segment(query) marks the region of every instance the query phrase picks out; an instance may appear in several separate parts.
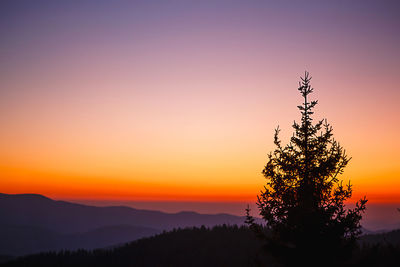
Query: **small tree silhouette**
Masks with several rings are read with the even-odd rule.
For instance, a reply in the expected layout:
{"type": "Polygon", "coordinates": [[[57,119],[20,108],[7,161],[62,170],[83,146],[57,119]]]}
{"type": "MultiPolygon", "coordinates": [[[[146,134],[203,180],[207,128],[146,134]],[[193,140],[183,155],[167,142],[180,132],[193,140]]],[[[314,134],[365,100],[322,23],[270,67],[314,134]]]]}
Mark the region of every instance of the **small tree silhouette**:
{"type": "MultiPolygon", "coordinates": [[[[279,136],[279,127],[275,130],[274,141],[276,148],[273,152],[269,154],[267,163],[262,172],[267,180],[267,184],[259,196],[257,204],[262,217],[266,222],[268,249],[278,260],[287,265],[297,265],[301,264],[323,266],[337,264],[350,255],[355,241],[361,232],[360,220],[365,209],[367,200],[365,198],[358,201],[354,209],[346,209],[344,201],[352,196],[352,187],[350,182],[345,185],[338,178],[350,160],[338,142],[334,140],[331,127],[325,119],[313,124],[311,116],[318,101],[309,101],[307,96],[314,91],[310,84],[311,77],[305,71],[305,76],[301,78],[298,89],[304,99],[303,103],[298,107],[301,112],[301,124],[294,122],[293,127],[295,131],[290,141],[286,146],[282,146],[279,136]]],[[[247,209],[247,223],[260,235],[262,228],[256,226],[247,209]]]]}

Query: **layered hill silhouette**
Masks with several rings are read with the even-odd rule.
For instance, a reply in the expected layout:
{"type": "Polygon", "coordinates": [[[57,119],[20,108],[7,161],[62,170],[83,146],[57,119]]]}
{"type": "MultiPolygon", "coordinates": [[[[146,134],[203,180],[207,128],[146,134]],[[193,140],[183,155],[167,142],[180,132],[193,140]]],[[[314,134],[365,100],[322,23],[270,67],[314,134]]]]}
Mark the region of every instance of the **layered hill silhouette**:
{"type": "MultiPolygon", "coordinates": [[[[223,214],[209,215],[192,212],[168,213],[146,210],[140,210],[127,207],[96,207],[54,200],[40,195],[30,194],[14,195],[0,194],[0,261],[6,266],[256,266],[263,265],[274,266],[273,258],[263,252],[265,244],[257,238],[249,228],[243,225],[244,217],[223,214]]],[[[349,266],[396,266],[398,256],[400,252],[400,231],[395,231],[378,234],[367,234],[361,237],[358,248],[349,266]]]]}
{"type": "Polygon", "coordinates": [[[0,194],[0,244],[0,255],[8,255],[17,256],[51,250],[70,249],[82,248],[87,249],[101,248],[120,244],[156,234],[166,230],[196,226],[211,226],[225,224],[235,224],[240,225],[244,223],[244,217],[225,214],[208,215],[192,212],[166,213],[158,211],[142,210],[122,206],[106,207],[97,207],[78,204],[62,201],[56,201],[41,195],[33,194],[0,194]]]}

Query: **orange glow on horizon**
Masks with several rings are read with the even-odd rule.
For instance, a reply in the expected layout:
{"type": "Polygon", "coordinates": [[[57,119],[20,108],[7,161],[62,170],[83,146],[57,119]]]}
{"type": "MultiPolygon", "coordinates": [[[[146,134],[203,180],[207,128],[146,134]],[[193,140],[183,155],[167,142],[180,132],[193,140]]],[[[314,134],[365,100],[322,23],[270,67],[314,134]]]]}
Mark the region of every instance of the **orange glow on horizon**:
{"type": "MultiPolygon", "coordinates": [[[[49,197],[57,199],[119,200],[130,201],[187,201],[210,202],[244,202],[255,203],[257,195],[264,185],[265,179],[259,175],[258,183],[248,184],[236,184],[232,185],[222,184],[204,184],[194,185],[189,183],[183,184],[179,184],[149,181],[150,182],[139,182],[134,180],[93,177],[65,176],[54,174],[36,172],[23,172],[16,174],[9,171],[5,179],[3,177],[2,188],[3,192],[12,194],[31,193],[42,194],[49,197]]],[[[353,183],[353,197],[348,201],[352,203],[366,196],[370,203],[400,203],[398,189],[400,186],[400,182],[395,186],[388,187],[384,185],[378,185],[375,183],[353,183]]]]}
{"type": "Polygon", "coordinates": [[[352,182],[354,193],[352,201],[365,195],[372,202],[400,202],[400,144],[399,140],[400,96],[399,84],[400,56],[399,19],[390,4],[380,5],[374,3],[337,5],[330,2],[316,4],[311,11],[306,5],[288,4],[278,1],[234,1],[228,5],[198,1],[173,2],[155,4],[144,1],[89,6],[66,2],[47,6],[14,4],[10,2],[0,10],[4,22],[0,26],[2,33],[0,69],[0,193],[37,193],[56,198],[192,201],[254,201],[266,182],[261,174],[268,153],[274,149],[273,140],[274,130],[279,124],[283,145],[291,138],[293,120],[299,121],[300,113],[296,107],[303,100],[297,90],[299,77],[306,70],[310,72],[314,89],[311,100],[318,100],[313,121],[326,118],[333,128],[333,135],[352,158],[341,179],[352,182]]]}

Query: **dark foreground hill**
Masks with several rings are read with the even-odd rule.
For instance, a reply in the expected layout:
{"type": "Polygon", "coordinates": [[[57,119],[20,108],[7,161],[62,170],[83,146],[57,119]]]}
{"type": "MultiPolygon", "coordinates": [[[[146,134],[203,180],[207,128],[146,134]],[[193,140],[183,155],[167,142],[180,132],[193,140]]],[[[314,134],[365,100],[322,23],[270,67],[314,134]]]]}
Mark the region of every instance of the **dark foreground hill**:
{"type": "Polygon", "coordinates": [[[3,266],[255,266],[257,254],[261,247],[261,242],[255,239],[253,234],[247,227],[227,226],[219,226],[211,229],[205,227],[180,229],[162,233],[156,236],[138,240],[116,248],[90,251],[82,250],[71,252],[67,251],[56,253],[47,253],[28,256],[13,261],[3,266]]]}
{"type": "MultiPolygon", "coordinates": [[[[22,257],[3,264],[2,266],[82,266],[184,266],[205,266],[209,267],[216,266],[276,266],[272,258],[263,253],[263,243],[255,237],[253,232],[246,227],[230,226],[222,225],[211,229],[206,227],[181,229],[162,233],[153,237],[141,239],[116,248],[104,249],[91,251],[83,250],[44,253],[22,257]]],[[[392,239],[393,243],[374,243],[382,236],[368,237],[374,239],[372,245],[367,241],[356,250],[352,259],[347,266],[399,266],[400,254],[400,240],[396,237],[392,239]]],[[[331,257],[335,257],[334,250],[331,257]]],[[[385,234],[390,236],[390,232],[385,234]]]]}
{"type": "Polygon", "coordinates": [[[74,250],[82,248],[89,249],[102,248],[112,245],[121,244],[141,238],[151,236],[161,232],[155,229],[137,226],[125,225],[106,226],[89,231],[80,233],[64,234],[49,230],[44,228],[29,226],[18,226],[2,225],[0,228],[0,255],[14,255],[14,256],[30,254],[52,250],[57,251],[65,249],[74,250]]]}
{"type": "Polygon", "coordinates": [[[62,201],[56,201],[40,195],[32,194],[22,194],[16,195],[0,194],[0,255],[18,256],[52,250],[68,249],[72,250],[80,248],[89,249],[106,247],[120,244],[135,240],[139,238],[151,236],[164,230],[204,225],[211,226],[222,224],[243,224],[244,217],[222,214],[209,215],[192,212],[183,212],[171,214],[158,211],[142,210],[122,206],[106,207],[97,207],[78,204],[62,201]]]}

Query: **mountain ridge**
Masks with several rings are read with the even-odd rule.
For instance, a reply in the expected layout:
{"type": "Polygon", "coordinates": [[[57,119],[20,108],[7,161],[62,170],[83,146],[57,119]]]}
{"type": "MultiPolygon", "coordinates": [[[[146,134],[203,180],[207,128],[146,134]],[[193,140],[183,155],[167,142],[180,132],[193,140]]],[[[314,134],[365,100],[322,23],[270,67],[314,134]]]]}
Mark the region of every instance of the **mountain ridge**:
{"type": "Polygon", "coordinates": [[[227,214],[202,214],[190,211],[186,211],[175,213],[167,213],[159,211],[137,209],[125,206],[98,207],[64,201],[55,200],[39,194],[8,194],[0,193],[0,232],[3,238],[0,238],[0,255],[21,255],[52,250],[85,248],[90,249],[112,246],[144,237],[148,237],[163,231],[178,228],[200,226],[204,225],[209,227],[223,224],[240,225],[244,224],[244,217],[227,214]],[[98,231],[97,235],[92,233],[98,231]]]}

